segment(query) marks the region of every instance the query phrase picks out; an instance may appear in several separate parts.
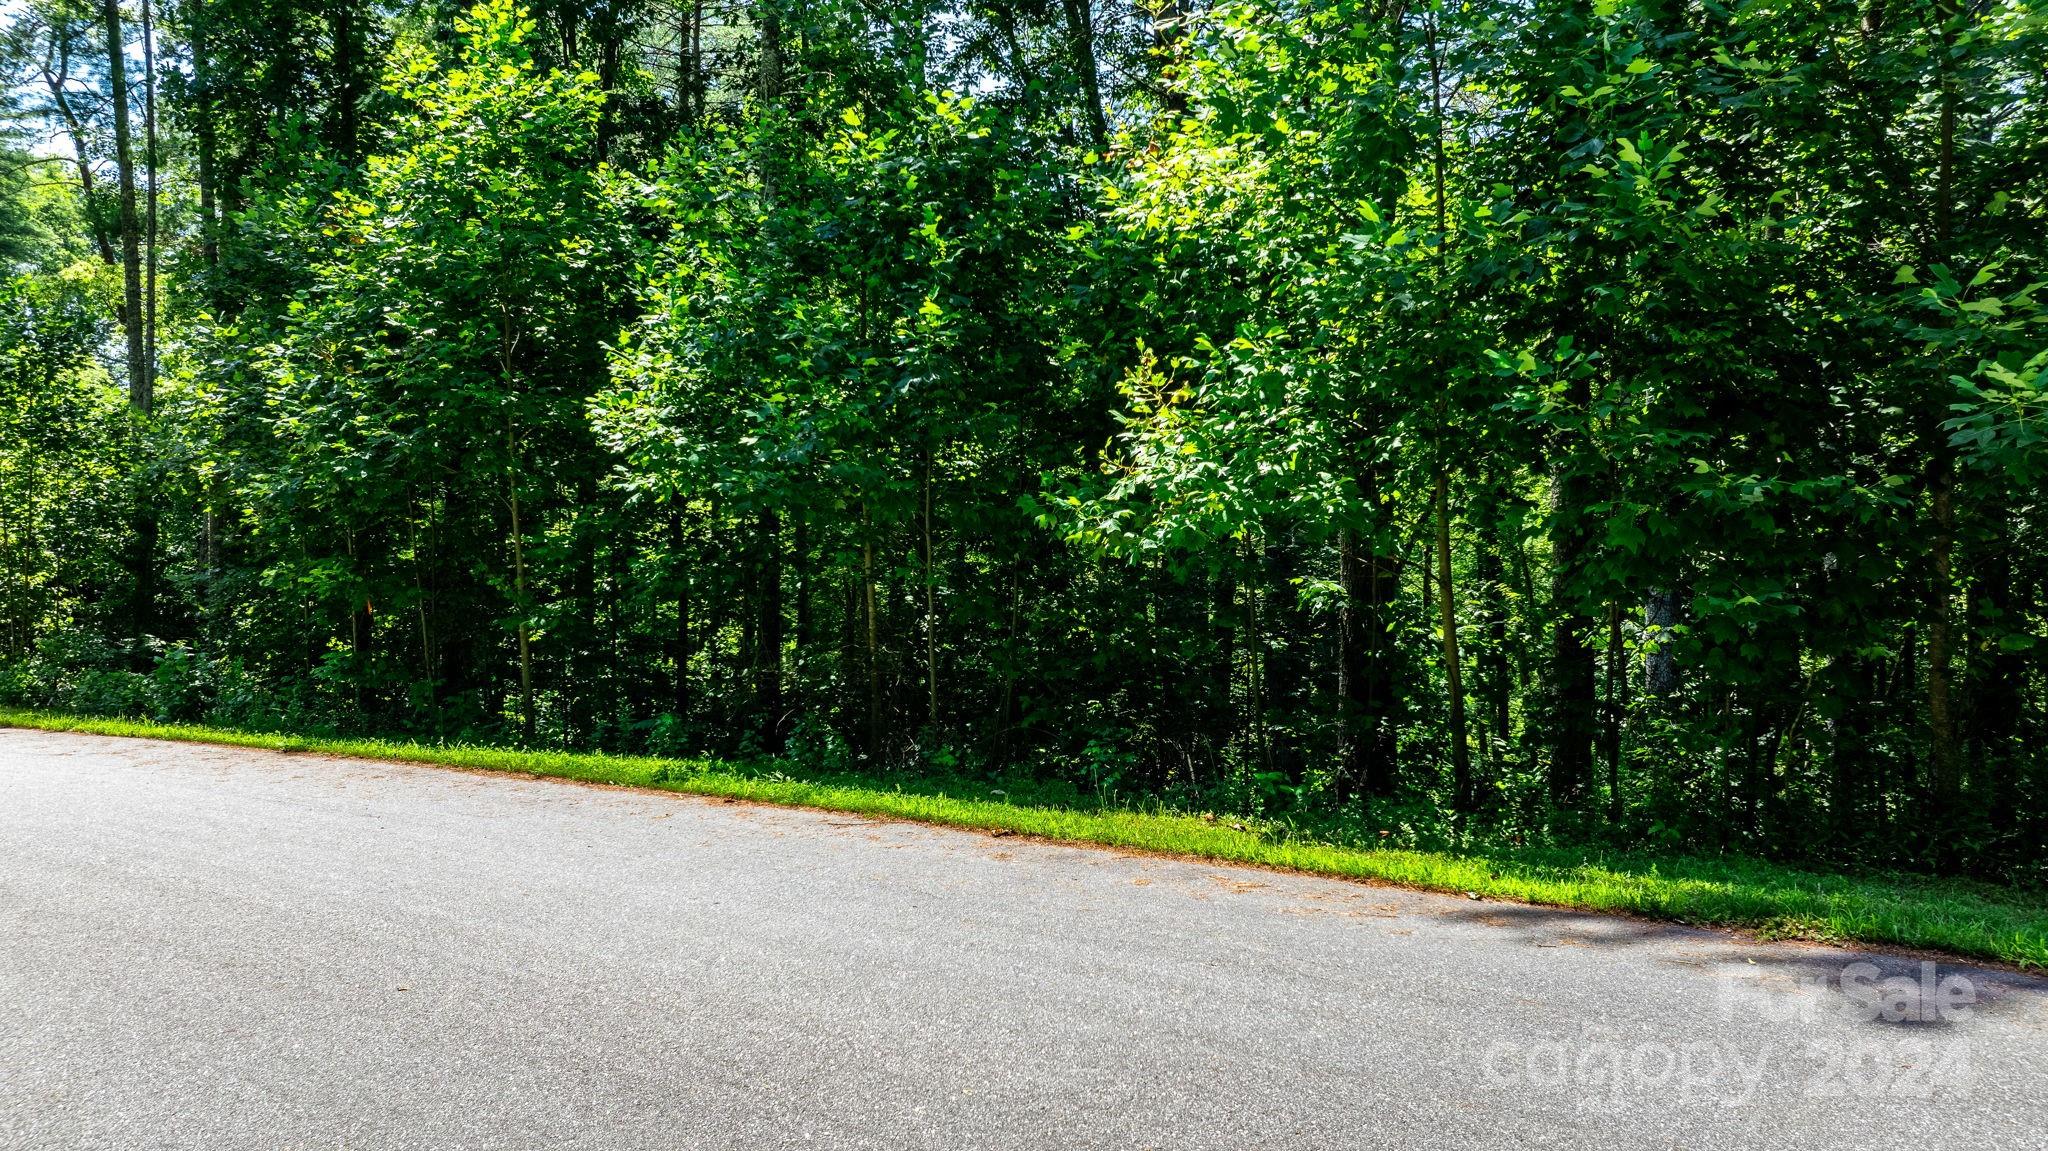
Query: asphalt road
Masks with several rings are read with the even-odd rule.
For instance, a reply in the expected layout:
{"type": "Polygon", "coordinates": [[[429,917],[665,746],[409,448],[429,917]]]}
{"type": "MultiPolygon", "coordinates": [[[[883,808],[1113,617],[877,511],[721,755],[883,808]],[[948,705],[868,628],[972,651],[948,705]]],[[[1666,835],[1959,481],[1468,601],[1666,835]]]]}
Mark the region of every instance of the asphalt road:
{"type": "Polygon", "coordinates": [[[1963,965],[1744,941],[1717,933],[824,814],[438,769],[132,740],[0,730],[0,1146],[11,1148],[1142,1148],[2048,1147],[2048,983],[1963,965]]]}

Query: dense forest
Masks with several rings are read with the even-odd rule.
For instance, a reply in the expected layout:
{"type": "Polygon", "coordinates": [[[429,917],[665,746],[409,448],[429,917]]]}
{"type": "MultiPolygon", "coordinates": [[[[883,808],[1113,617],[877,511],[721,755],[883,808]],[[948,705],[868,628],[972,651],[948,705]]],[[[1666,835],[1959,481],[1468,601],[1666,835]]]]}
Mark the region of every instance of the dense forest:
{"type": "Polygon", "coordinates": [[[785,756],[812,769],[1024,780],[1073,795],[1310,819],[1367,843],[1601,843],[2040,880],[2048,834],[2048,398],[2048,12],[2027,0],[925,0],[420,0],[7,0],[0,37],[0,704],[285,729],[737,757],[785,756]]]}

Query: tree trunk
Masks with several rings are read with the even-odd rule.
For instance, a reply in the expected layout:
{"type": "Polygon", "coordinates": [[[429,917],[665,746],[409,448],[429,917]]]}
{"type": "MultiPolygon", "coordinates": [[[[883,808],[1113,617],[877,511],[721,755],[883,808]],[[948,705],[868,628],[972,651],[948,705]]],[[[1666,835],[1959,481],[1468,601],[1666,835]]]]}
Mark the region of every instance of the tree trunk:
{"type": "Polygon", "coordinates": [[[350,529],[344,532],[345,545],[356,587],[351,590],[349,613],[351,686],[355,710],[359,716],[367,714],[372,708],[365,692],[373,655],[373,607],[367,591],[367,562],[359,550],[357,533],[350,529]]]}
{"type": "Polygon", "coordinates": [[[670,519],[671,577],[675,609],[675,626],[671,636],[670,660],[673,668],[671,688],[671,713],[680,720],[687,720],[690,713],[690,572],[686,557],[688,553],[680,499],[672,499],[670,503],[670,519]]]}
{"type": "MultiPolygon", "coordinates": [[[[419,501],[419,511],[408,508],[407,525],[410,542],[412,572],[414,577],[415,613],[419,639],[420,665],[419,680],[428,685],[430,701],[438,706],[440,696],[429,614],[430,595],[427,577],[427,563],[420,522],[423,516],[431,514],[433,503],[430,495],[419,501]]],[[[208,508],[208,537],[212,538],[214,513],[208,508]]]]}
{"type": "Polygon", "coordinates": [[[796,602],[794,647],[796,660],[801,665],[814,638],[813,587],[810,555],[809,514],[800,508],[797,513],[794,535],[792,558],[796,568],[795,577],[796,602]]]}
{"type": "MultiPolygon", "coordinates": [[[[1453,773],[1453,805],[1462,826],[1462,816],[1473,808],[1473,785],[1457,624],[1457,602],[1453,573],[1450,512],[1448,507],[1451,380],[1447,373],[1439,380],[1436,407],[1436,469],[1432,498],[1442,654],[1446,680],[1453,773]]],[[[1447,213],[1445,116],[1443,106],[1443,76],[1435,13],[1428,21],[1426,41],[1430,70],[1433,131],[1432,171],[1437,237],[1438,291],[1449,291],[1448,257],[1452,240],[1447,213]]]]}
{"type": "Polygon", "coordinates": [[[1485,641],[1476,659],[1485,695],[1486,719],[1495,770],[1504,769],[1511,735],[1511,709],[1514,686],[1508,650],[1509,641],[1507,599],[1498,541],[1490,538],[1496,532],[1487,532],[1481,536],[1477,551],[1477,580],[1481,595],[1481,614],[1485,641]]]}
{"type": "Polygon", "coordinates": [[[1099,150],[1107,145],[1108,128],[1100,88],[1093,22],[1092,0],[1062,0],[1076,75],[1080,83],[1084,117],[1092,147],[1099,150]]]}
{"type": "MultiPolygon", "coordinates": [[[[758,534],[763,553],[758,577],[760,605],[755,626],[756,706],[762,718],[764,747],[773,753],[781,751],[783,710],[781,664],[783,640],[780,553],[780,521],[777,513],[764,507],[758,514],[758,534]]],[[[756,7],[759,31],[758,96],[764,107],[780,102],[783,88],[782,22],[778,0],[760,0],[756,7]]],[[[759,166],[763,203],[772,209],[776,201],[777,169],[772,160],[759,166]]]]}
{"type": "Polygon", "coordinates": [[[925,617],[924,621],[928,699],[927,723],[935,729],[939,723],[937,632],[932,526],[932,468],[930,455],[927,451],[924,467],[922,513],[925,617]]]}
{"type": "Polygon", "coordinates": [[[1608,611],[1608,624],[1605,667],[1606,687],[1605,722],[1603,745],[1607,778],[1609,825],[1619,825],[1623,809],[1620,773],[1622,724],[1626,702],[1626,677],[1623,672],[1623,638],[1621,609],[1619,604],[1610,604],[1608,611]]]}
{"type": "Polygon", "coordinates": [[[1836,849],[1845,852],[1854,846],[1862,829],[1857,818],[1864,781],[1882,784],[1877,774],[1868,770],[1873,744],[1871,728],[1876,698],[1879,692],[1879,676],[1876,661],[1865,655],[1854,655],[1848,659],[1838,687],[1842,712],[1833,725],[1834,737],[1830,754],[1829,827],[1836,849]]]}
{"type": "Polygon", "coordinates": [[[104,0],[108,56],[110,97],[113,113],[118,182],[119,228],[123,274],[123,308],[121,318],[126,338],[130,406],[145,416],[153,410],[153,396],[147,371],[140,224],[138,218],[135,170],[132,152],[129,107],[130,96],[126,73],[123,24],[118,0],[104,0]]]}
{"type": "Polygon", "coordinates": [[[598,682],[601,675],[595,656],[598,642],[596,576],[598,501],[595,479],[586,473],[576,478],[570,545],[572,559],[570,595],[572,614],[557,627],[557,650],[566,645],[568,728],[571,740],[584,740],[594,729],[594,703],[603,689],[598,682]]]}
{"type": "Polygon", "coordinates": [[[864,504],[861,519],[862,534],[861,577],[862,610],[864,619],[864,668],[866,676],[866,695],[869,754],[879,759],[884,753],[883,702],[872,532],[864,504]]]}
{"type": "Polygon", "coordinates": [[[1660,700],[1676,692],[1679,682],[1677,668],[1671,650],[1678,613],[1678,598],[1676,592],[1664,589],[1652,588],[1644,600],[1644,619],[1646,635],[1644,662],[1644,684],[1646,693],[1660,700]]]}
{"type": "Polygon", "coordinates": [[[756,675],[756,703],[761,719],[763,748],[773,754],[782,750],[784,710],[782,666],[784,639],[780,530],[781,526],[778,512],[763,508],[758,514],[757,532],[761,554],[758,576],[758,620],[755,630],[758,646],[755,659],[756,675]]]}
{"type": "Polygon", "coordinates": [[[530,626],[519,485],[518,449],[512,420],[508,414],[506,425],[507,479],[511,535],[510,539],[514,570],[514,592],[520,691],[520,720],[522,743],[532,743],[535,725],[530,626]]]}
{"type": "Polygon", "coordinates": [[[1002,650],[1002,669],[996,720],[997,737],[995,763],[1006,767],[1011,761],[1011,737],[1014,718],[1014,705],[1017,664],[1019,656],[1017,645],[1023,588],[1021,577],[1013,575],[1011,581],[1011,596],[1002,650]]]}
{"type": "Polygon", "coordinates": [[[617,97],[621,75],[623,23],[619,18],[617,3],[605,3],[599,7],[594,15],[594,34],[598,40],[598,88],[606,97],[600,107],[594,147],[595,157],[600,164],[609,162],[617,129],[617,97]]]}
{"type": "Polygon", "coordinates": [[[1451,549],[1450,517],[1448,507],[1448,477],[1440,467],[1435,479],[1434,500],[1436,564],[1439,589],[1441,639],[1448,697],[1454,792],[1454,809],[1462,814],[1473,808],[1473,786],[1457,625],[1457,613],[1451,549]]]}
{"type": "Polygon", "coordinates": [[[2002,841],[2009,841],[2017,829],[2017,793],[2023,782],[2019,770],[2026,758],[2019,739],[2019,721],[2026,712],[2026,658],[2007,641],[2027,639],[2027,616],[2022,583],[2015,581],[2013,557],[2017,544],[2010,505],[2000,501],[1979,517],[1986,530],[1973,565],[1971,598],[1978,636],[1971,650],[1969,697],[1980,791],[1988,798],[1992,833],[2002,841]]]}
{"type": "Polygon", "coordinates": [[[1937,819],[1952,818],[1960,796],[1962,759],[1953,712],[1950,665],[1953,657],[1953,622],[1951,604],[1954,589],[1952,564],[1955,530],[1953,468],[1946,459],[1938,460],[1932,484],[1933,558],[1927,638],[1926,696],[1932,766],[1932,788],[1937,819]]]}
{"type": "Polygon", "coordinates": [[[141,0],[144,74],[145,258],[143,313],[144,345],[144,371],[152,398],[157,377],[157,328],[159,171],[155,51],[154,0],[141,0]]]}
{"type": "Polygon", "coordinates": [[[1550,510],[1552,551],[1550,601],[1553,618],[1548,688],[1550,757],[1548,783],[1552,803],[1565,809],[1576,805],[1583,796],[1591,769],[1597,699],[1595,651],[1587,638],[1593,623],[1579,607],[1584,564],[1589,544],[1583,519],[1586,502],[1585,481],[1567,461],[1552,478],[1550,510]]]}
{"type": "Polygon", "coordinates": [[[80,183],[83,212],[97,252],[105,264],[112,266],[117,263],[116,236],[107,229],[104,213],[96,205],[97,183],[90,157],[85,127],[69,99],[68,86],[70,82],[71,42],[53,23],[51,52],[54,59],[45,61],[43,76],[73,149],[74,165],[80,183]]]}
{"type": "Polygon", "coordinates": [[[687,23],[678,29],[679,58],[677,80],[677,99],[679,118],[688,127],[701,123],[705,110],[705,80],[702,38],[704,23],[704,0],[690,0],[681,10],[687,12],[687,23]]]}
{"type": "Polygon", "coordinates": [[[783,87],[782,22],[778,0],[758,0],[757,15],[759,32],[758,89],[759,97],[764,105],[774,104],[780,99],[783,87]]]}
{"type": "MultiPolygon", "coordinates": [[[[132,151],[123,26],[119,0],[103,0],[109,71],[109,94],[113,112],[119,196],[119,222],[123,275],[122,323],[126,340],[128,396],[132,411],[146,419],[153,412],[153,382],[150,376],[143,293],[143,277],[134,162],[132,151]]],[[[157,517],[154,505],[156,494],[146,482],[138,484],[132,527],[132,629],[138,659],[146,651],[146,638],[155,631],[157,517]]]]}
{"type": "Polygon", "coordinates": [[[358,105],[361,97],[362,41],[355,8],[357,0],[329,0],[329,16],[333,67],[336,75],[330,122],[332,130],[331,142],[344,163],[353,165],[361,159],[358,105]]]}
{"type": "MultiPolygon", "coordinates": [[[[1953,625],[1951,606],[1954,590],[1952,566],[1956,532],[1954,464],[1939,429],[1929,431],[1932,566],[1927,637],[1927,708],[1932,766],[1933,816],[1938,824],[1953,820],[1960,796],[1962,756],[1952,709],[1951,670],[1953,625]]],[[[1949,260],[1954,237],[1954,183],[1958,82],[1952,59],[1957,35],[1958,0],[1937,0],[1935,9],[1942,49],[1937,55],[1938,111],[1934,232],[1930,262],[1949,260]]],[[[1943,394],[1948,365],[1940,365],[1935,394],[1943,394]]],[[[1947,413],[1938,410],[1929,416],[1936,420],[1947,413]]]]}
{"type": "Polygon", "coordinates": [[[1238,619],[1237,608],[1237,583],[1234,565],[1235,553],[1227,552],[1212,577],[1211,631],[1217,648],[1214,683],[1211,689],[1210,734],[1215,747],[1226,747],[1232,742],[1237,724],[1235,697],[1238,619]]]}
{"type": "MultiPolygon", "coordinates": [[[[204,265],[210,270],[218,265],[218,219],[215,194],[218,148],[214,98],[211,88],[212,76],[209,33],[209,11],[212,0],[190,0],[188,33],[193,75],[190,101],[195,140],[200,252],[204,265]]],[[[218,304],[218,287],[208,280],[208,296],[218,304]]]]}
{"type": "MultiPolygon", "coordinates": [[[[1340,619],[1339,691],[1343,737],[1341,760],[1344,777],[1373,796],[1392,793],[1396,780],[1395,741],[1390,722],[1392,706],[1391,655],[1386,613],[1399,582],[1395,564],[1356,528],[1346,527],[1339,535],[1340,582],[1344,593],[1344,606],[1340,619]]],[[[1368,477],[1360,486],[1367,491],[1376,490],[1368,477]]]]}

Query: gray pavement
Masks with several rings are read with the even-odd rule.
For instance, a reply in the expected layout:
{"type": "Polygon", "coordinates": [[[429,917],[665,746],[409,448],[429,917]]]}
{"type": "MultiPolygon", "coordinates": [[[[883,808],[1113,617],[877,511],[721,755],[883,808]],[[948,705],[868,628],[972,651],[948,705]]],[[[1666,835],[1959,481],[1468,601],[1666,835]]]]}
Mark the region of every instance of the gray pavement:
{"type": "Polygon", "coordinates": [[[2048,1148],[2048,982],[1961,964],[1750,942],[1719,933],[833,815],[439,769],[154,742],[0,729],[0,1148],[1346,1148],[2048,1148]]]}

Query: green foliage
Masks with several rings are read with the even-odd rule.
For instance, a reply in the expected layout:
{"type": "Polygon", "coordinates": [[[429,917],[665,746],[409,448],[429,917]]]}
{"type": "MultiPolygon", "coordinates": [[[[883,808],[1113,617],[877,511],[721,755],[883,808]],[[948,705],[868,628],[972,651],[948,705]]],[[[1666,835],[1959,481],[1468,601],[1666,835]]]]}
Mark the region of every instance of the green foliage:
{"type": "Polygon", "coordinates": [[[96,600],[123,581],[116,565],[122,538],[107,514],[122,505],[125,491],[118,459],[131,441],[123,404],[92,357],[106,337],[106,295],[88,267],[52,273],[26,273],[0,282],[0,658],[22,658],[36,649],[41,638],[72,628],[93,632],[109,618],[96,600]]]}
{"type": "MultiPolygon", "coordinates": [[[[23,87],[22,110],[77,153],[12,192],[34,220],[1,236],[16,262],[0,304],[0,693],[21,704],[229,724],[681,755],[791,752],[813,766],[1094,800],[1157,800],[1346,843],[1463,851],[1690,850],[2034,879],[2048,835],[2044,421],[2048,23],[2022,0],[1709,6],[1230,0],[1164,23],[1138,5],[753,4],[703,26],[636,4],[437,7],[215,0],[166,12],[154,337],[163,373],[147,419],[115,393],[111,133],[89,10],[40,0],[9,19],[0,62],[75,61],[57,89],[23,87]]],[[[1841,924],[1834,910],[1779,902],[1748,921],[1841,924]]]]}

